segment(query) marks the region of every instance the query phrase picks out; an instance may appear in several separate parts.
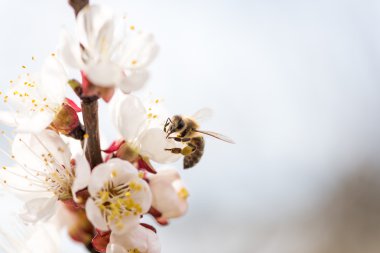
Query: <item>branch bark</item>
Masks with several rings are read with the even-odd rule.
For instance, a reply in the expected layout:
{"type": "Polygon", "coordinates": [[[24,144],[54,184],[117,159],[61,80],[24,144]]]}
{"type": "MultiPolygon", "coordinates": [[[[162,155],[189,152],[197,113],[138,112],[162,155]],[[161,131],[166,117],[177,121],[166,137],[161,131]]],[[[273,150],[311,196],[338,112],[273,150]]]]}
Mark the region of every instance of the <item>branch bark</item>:
{"type": "MultiPolygon", "coordinates": [[[[87,143],[86,152],[85,150],[86,157],[92,169],[97,165],[103,162],[101,154],[99,133],[98,120],[98,97],[82,97],[82,88],[80,83],[74,80],[71,80],[70,85],[76,93],[81,99],[81,103],[83,119],[85,131],[87,136],[85,136],[87,143]]],[[[76,16],[77,16],[80,10],[89,4],[89,0],[68,0],[69,5],[73,8],[76,16]]],[[[89,252],[94,253],[98,252],[93,247],[92,243],[86,245],[89,252]]],[[[95,235],[95,228],[94,233],[95,235]]]]}
{"type": "Polygon", "coordinates": [[[89,0],[68,0],[69,5],[74,9],[75,15],[77,15],[81,9],[85,7],[85,6],[89,4],[89,0]]]}
{"type": "Polygon", "coordinates": [[[87,136],[87,140],[86,157],[92,169],[99,164],[103,162],[101,157],[100,140],[99,136],[98,117],[98,106],[97,97],[84,97],[81,102],[82,108],[82,112],[85,129],[87,136]]]}

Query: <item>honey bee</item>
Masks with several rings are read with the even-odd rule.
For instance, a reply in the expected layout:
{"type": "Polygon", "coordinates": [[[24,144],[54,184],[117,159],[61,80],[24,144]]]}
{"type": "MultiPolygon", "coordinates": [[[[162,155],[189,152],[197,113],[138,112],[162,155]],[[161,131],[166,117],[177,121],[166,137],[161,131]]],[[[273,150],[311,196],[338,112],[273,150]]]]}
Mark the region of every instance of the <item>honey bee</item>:
{"type": "Polygon", "coordinates": [[[226,142],[234,144],[234,141],[231,139],[218,133],[213,132],[209,131],[204,131],[199,129],[199,122],[205,119],[210,117],[212,113],[211,109],[207,108],[203,108],[191,116],[175,115],[172,117],[167,119],[164,128],[164,132],[167,133],[167,139],[172,139],[178,142],[186,144],[184,148],[176,148],[164,149],[175,154],[181,154],[184,156],[183,165],[185,169],[191,168],[197,164],[200,160],[203,155],[204,151],[205,143],[203,135],[208,135],[226,142]],[[172,134],[176,134],[176,136],[171,136],[172,134]]]}

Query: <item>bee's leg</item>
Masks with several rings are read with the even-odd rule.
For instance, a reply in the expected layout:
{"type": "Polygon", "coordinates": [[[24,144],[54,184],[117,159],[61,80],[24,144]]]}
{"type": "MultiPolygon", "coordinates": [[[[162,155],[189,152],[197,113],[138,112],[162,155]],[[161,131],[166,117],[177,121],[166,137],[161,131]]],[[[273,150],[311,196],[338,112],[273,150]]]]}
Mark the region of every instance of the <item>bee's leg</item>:
{"type": "Polygon", "coordinates": [[[181,149],[182,148],[176,148],[166,149],[164,150],[169,151],[175,154],[181,154],[185,156],[192,154],[197,148],[196,146],[190,143],[188,143],[185,147],[181,149]]]}
{"type": "Polygon", "coordinates": [[[183,143],[191,141],[191,138],[187,138],[177,137],[170,137],[167,139],[172,139],[178,142],[185,142],[183,143]]]}

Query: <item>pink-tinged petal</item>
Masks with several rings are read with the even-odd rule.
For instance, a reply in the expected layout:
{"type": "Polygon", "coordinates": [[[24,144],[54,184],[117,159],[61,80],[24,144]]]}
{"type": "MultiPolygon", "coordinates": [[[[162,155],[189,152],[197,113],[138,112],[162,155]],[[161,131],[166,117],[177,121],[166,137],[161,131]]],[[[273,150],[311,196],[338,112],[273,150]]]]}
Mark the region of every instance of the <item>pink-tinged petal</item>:
{"type": "Polygon", "coordinates": [[[105,233],[101,233],[97,232],[96,236],[93,238],[92,243],[92,244],[97,251],[101,253],[105,253],[107,248],[108,243],[109,245],[110,236],[110,232],[105,233]]]}
{"type": "Polygon", "coordinates": [[[140,223],[140,225],[148,229],[149,229],[155,233],[157,233],[157,231],[155,227],[149,224],[144,223],[140,223]]]}
{"type": "Polygon", "coordinates": [[[150,188],[153,196],[153,201],[152,205],[155,209],[161,213],[162,217],[167,218],[174,218],[179,217],[185,214],[188,208],[188,204],[187,200],[188,194],[187,190],[183,183],[177,170],[173,169],[164,169],[166,170],[161,170],[155,175],[150,175],[148,176],[150,188]]]}
{"type": "Polygon", "coordinates": [[[163,217],[161,212],[160,212],[152,206],[148,213],[153,216],[153,217],[157,222],[158,223],[163,226],[165,226],[169,224],[169,222],[167,218],[163,217]]]}
{"type": "Polygon", "coordinates": [[[74,108],[74,111],[78,113],[82,111],[80,106],[79,106],[72,100],[68,98],[65,98],[65,103],[69,105],[73,110],[74,108]]]}
{"type": "Polygon", "coordinates": [[[115,152],[120,148],[120,146],[124,144],[126,142],[123,140],[120,140],[112,142],[110,146],[107,149],[103,150],[102,151],[108,154],[115,152]]]}
{"type": "Polygon", "coordinates": [[[33,199],[25,203],[23,210],[19,215],[22,220],[29,223],[35,223],[39,221],[45,221],[49,219],[55,212],[57,203],[58,202],[57,198],[53,197],[54,198],[39,198],[33,199]]]}
{"type": "Polygon", "coordinates": [[[100,210],[99,209],[96,205],[94,201],[90,198],[89,198],[86,203],[86,213],[87,217],[90,221],[96,228],[100,230],[105,231],[109,230],[106,222],[102,215],[100,210]]]}
{"type": "Polygon", "coordinates": [[[153,174],[156,174],[157,172],[153,167],[147,158],[144,158],[140,156],[138,160],[137,161],[137,165],[139,170],[145,170],[153,174]]]}
{"type": "Polygon", "coordinates": [[[112,244],[116,244],[122,246],[127,252],[136,249],[140,251],[138,252],[145,253],[159,253],[161,250],[160,241],[159,243],[158,237],[155,232],[143,226],[139,225],[134,229],[130,231],[125,234],[119,234],[111,233],[110,242],[112,244]]]}

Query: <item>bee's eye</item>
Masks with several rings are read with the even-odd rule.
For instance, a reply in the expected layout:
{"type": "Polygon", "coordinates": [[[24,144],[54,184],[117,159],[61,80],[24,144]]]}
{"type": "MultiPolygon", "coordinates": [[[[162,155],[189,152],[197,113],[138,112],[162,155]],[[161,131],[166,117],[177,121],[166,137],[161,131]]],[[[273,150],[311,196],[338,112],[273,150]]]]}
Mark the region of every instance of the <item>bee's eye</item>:
{"type": "Polygon", "coordinates": [[[182,129],[183,128],[185,124],[183,120],[180,120],[178,123],[177,127],[178,129],[182,129]]]}

